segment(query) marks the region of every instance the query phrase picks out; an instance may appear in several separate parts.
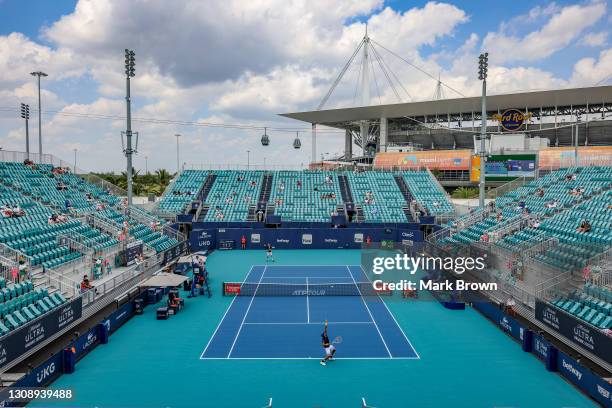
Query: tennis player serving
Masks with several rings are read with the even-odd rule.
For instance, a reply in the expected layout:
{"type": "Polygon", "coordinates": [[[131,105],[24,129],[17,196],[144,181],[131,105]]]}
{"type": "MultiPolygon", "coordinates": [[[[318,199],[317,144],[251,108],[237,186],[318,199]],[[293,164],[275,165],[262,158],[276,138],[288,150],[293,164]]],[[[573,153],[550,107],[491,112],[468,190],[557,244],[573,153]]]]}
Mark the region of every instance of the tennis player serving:
{"type": "MultiPolygon", "coordinates": [[[[325,321],[324,330],[321,335],[322,339],[322,344],[326,354],[324,358],[320,362],[321,365],[325,366],[327,360],[333,360],[336,349],[334,345],[329,341],[328,332],[328,320],[325,321]]],[[[341,338],[337,337],[334,341],[336,344],[341,342],[341,338]]]]}

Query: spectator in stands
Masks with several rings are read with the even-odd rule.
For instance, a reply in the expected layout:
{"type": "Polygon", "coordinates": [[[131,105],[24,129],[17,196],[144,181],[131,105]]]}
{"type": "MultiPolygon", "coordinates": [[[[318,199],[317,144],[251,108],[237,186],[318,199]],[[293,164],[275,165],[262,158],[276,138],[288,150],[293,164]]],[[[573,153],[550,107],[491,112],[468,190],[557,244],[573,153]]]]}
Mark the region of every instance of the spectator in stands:
{"type": "Polygon", "coordinates": [[[281,193],[284,192],[285,186],[284,182],[282,180],[279,185],[279,190],[281,193]]]}
{"type": "Polygon", "coordinates": [[[233,204],[233,198],[231,197],[227,197],[225,202],[229,205],[229,204],[233,204]]]}
{"type": "Polygon", "coordinates": [[[11,216],[14,217],[21,217],[25,215],[25,211],[17,204],[15,205],[14,205],[11,211],[11,216]]]}
{"type": "Polygon", "coordinates": [[[252,198],[248,195],[246,196],[245,197],[245,201],[248,205],[250,203],[251,199],[252,198]]]}
{"type": "Polygon", "coordinates": [[[298,179],[296,182],[296,188],[299,190],[301,190],[302,186],[302,184],[301,180],[298,179]]]}
{"type": "Polygon", "coordinates": [[[245,178],[241,175],[238,175],[237,180],[237,182],[242,182],[244,179],[245,178]]]}
{"type": "Polygon", "coordinates": [[[80,285],[80,289],[81,293],[83,293],[93,288],[89,280],[87,275],[85,275],[84,274],[83,279],[80,285]]]}
{"type": "Polygon", "coordinates": [[[485,242],[485,243],[489,242],[489,236],[486,232],[481,235],[480,240],[481,242],[485,242]]]}
{"type": "Polygon", "coordinates": [[[503,215],[501,211],[499,211],[496,216],[497,221],[500,222],[503,220],[503,215]]]}
{"type": "Polygon", "coordinates": [[[61,181],[58,181],[56,187],[56,188],[58,191],[62,191],[67,190],[67,185],[61,181]]]}
{"type": "Polygon", "coordinates": [[[93,193],[88,192],[87,194],[86,192],[86,197],[87,201],[91,203],[94,199],[93,195],[91,194],[93,193]]]}
{"type": "Polygon", "coordinates": [[[105,210],[105,206],[104,203],[99,202],[97,203],[96,204],[96,208],[95,206],[96,211],[101,211],[105,210]]]}
{"type": "Polygon", "coordinates": [[[607,207],[608,210],[612,210],[612,204],[608,204],[607,207]]]}
{"type": "Polygon", "coordinates": [[[495,210],[495,201],[493,200],[491,201],[490,201],[488,205],[489,205],[489,210],[491,211],[495,210]]]}
{"type": "Polygon", "coordinates": [[[264,216],[263,210],[259,209],[256,214],[257,214],[257,222],[263,222],[264,216]]]}
{"type": "Polygon", "coordinates": [[[583,277],[585,282],[588,282],[590,277],[590,266],[588,262],[583,269],[583,277]]]}
{"type": "Polygon", "coordinates": [[[24,257],[25,256],[20,256],[18,262],[18,266],[19,274],[18,281],[20,282],[24,282],[27,278],[28,273],[28,269],[26,261],[24,257]]]}
{"type": "Polygon", "coordinates": [[[29,166],[34,166],[34,162],[33,161],[29,159],[25,159],[23,163],[24,165],[29,166]]]}
{"type": "Polygon", "coordinates": [[[541,224],[540,220],[536,218],[535,221],[534,219],[530,226],[532,228],[536,228],[537,230],[541,224]]]}
{"type": "Polygon", "coordinates": [[[64,204],[65,206],[65,208],[68,212],[72,206],[72,204],[70,200],[66,199],[64,204]]]}
{"type": "Polygon", "coordinates": [[[545,196],[544,195],[544,190],[542,188],[538,188],[536,191],[536,196],[541,197],[545,196]]]}
{"type": "Polygon", "coordinates": [[[516,314],[515,309],[516,303],[513,297],[511,296],[506,300],[505,305],[505,311],[508,315],[513,316],[517,315],[516,314]]]}
{"type": "Polygon", "coordinates": [[[583,220],[579,227],[577,228],[577,232],[583,233],[587,233],[591,231],[591,225],[589,221],[587,220],[583,220]]]}
{"type": "Polygon", "coordinates": [[[58,223],[58,216],[55,212],[48,217],[48,225],[53,225],[58,223]]]}
{"type": "Polygon", "coordinates": [[[557,200],[553,200],[551,201],[546,203],[545,206],[547,208],[556,208],[558,204],[557,200]]]}
{"type": "Polygon", "coordinates": [[[252,180],[250,182],[250,187],[256,187],[257,184],[256,181],[252,180]]]}

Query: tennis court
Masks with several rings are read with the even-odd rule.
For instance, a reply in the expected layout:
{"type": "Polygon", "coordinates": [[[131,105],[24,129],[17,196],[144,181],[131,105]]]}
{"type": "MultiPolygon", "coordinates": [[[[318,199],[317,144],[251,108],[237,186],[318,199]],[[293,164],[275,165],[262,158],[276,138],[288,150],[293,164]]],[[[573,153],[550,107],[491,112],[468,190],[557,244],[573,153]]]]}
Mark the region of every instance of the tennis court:
{"type": "Polygon", "coordinates": [[[240,283],[226,283],[225,287],[235,289],[236,295],[201,356],[204,359],[300,359],[321,358],[322,352],[320,335],[325,321],[329,322],[330,337],[342,342],[341,351],[336,354],[337,359],[356,358],[369,359],[418,358],[418,355],[386,305],[372,287],[361,267],[357,265],[258,265],[252,267],[244,281],[240,283]]]}
{"type": "MultiPolygon", "coordinates": [[[[493,324],[471,308],[459,312],[444,308],[436,301],[410,301],[397,296],[381,297],[421,358],[394,358],[388,358],[345,358],[321,367],[316,359],[273,359],[271,350],[259,350],[260,359],[237,358],[238,353],[248,352],[242,343],[244,333],[240,334],[231,358],[200,358],[210,339],[218,336],[221,324],[239,301],[249,303],[253,296],[221,297],[222,282],[252,281],[265,259],[263,251],[217,251],[208,258],[207,266],[211,274],[213,298],[202,296],[185,299],[185,309],[168,320],[155,320],[155,305],[147,307],[143,315],[134,317],[112,336],[108,344],[99,346],[77,363],[76,372],[59,378],[51,388],[76,390],[73,401],[34,401],[30,406],[97,407],[113,408],[263,407],[272,396],[275,408],[360,407],[362,397],[377,408],[424,407],[489,407],[494,406],[537,407],[595,407],[594,403],[557,375],[546,371],[544,365],[493,324]]],[[[359,265],[362,252],[354,250],[276,250],[276,263],[266,269],[265,277],[279,279],[285,265],[297,276],[320,277],[351,276],[347,273],[335,274],[350,265],[359,265]],[[306,276],[290,265],[305,265],[306,276]]],[[[287,299],[270,296],[255,296],[246,320],[253,323],[256,317],[279,322],[282,314],[302,323],[306,312],[306,307],[289,311],[264,310],[267,302],[274,302],[281,309],[288,309],[287,299]]],[[[308,355],[301,347],[314,347],[313,355],[319,360],[324,352],[319,342],[322,325],[317,325],[313,338],[282,342],[299,345],[302,355],[308,355]]],[[[351,334],[343,331],[340,324],[330,323],[330,339],[340,334],[344,339],[335,356],[347,357],[353,343],[351,334]]],[[[311,322],[315,321],[315,302],[333,301],[334,296],[309,296],[311,322]]],[[[389,320],[377,315],[366,295],[365,299],[380,329],[389,320]]],[[[231,345],[246,311],[244,310],[231,337],[218,343],[231,345]]],[[[339,321],[342,307],[335,306],[330,321],[339,321]]],[[[344,296],[337,305],[359,300],[359,296],[344,296]]],[[[360,312],[349,312],[352,319],[363,316],[363,304],[360,312]]],[[[394,343],[389,334],[381,330],[387,344],[394,343]]],[[[304,297],[294,296],[293,302],[306,301],[304,297]]],[[[357,269],[351,267],[351,271],[357,280],[357,269]]]]}

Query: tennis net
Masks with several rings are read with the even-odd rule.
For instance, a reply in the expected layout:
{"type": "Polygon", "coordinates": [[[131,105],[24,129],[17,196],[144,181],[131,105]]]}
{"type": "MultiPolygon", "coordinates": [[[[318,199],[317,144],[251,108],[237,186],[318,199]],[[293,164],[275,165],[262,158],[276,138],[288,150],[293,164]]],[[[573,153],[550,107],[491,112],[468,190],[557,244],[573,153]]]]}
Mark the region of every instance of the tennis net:
{"type": "Polygon", "coordinates": [[[223,282],[223,292],[224,296],[368,296],[391,295],[391,291],[378,291],[374,289],[371,282],[339,283],[319,283],[315,284],[297,283],[271,283],[267,282],[263,283],[247,282],[223,282]]]}

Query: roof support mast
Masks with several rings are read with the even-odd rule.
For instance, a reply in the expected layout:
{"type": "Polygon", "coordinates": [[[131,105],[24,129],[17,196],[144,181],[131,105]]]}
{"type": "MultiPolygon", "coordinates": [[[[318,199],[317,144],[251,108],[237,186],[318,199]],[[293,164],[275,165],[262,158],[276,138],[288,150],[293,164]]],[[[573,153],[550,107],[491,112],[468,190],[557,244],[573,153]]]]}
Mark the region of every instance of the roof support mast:
{"type": "MultiPolygon", "coordinates": [[[[368,49],[369,51],[370,41],[367,30],[367,23],[366,28],[365,35],[362,41],[363,47],[363,57],[361,79],[361,106],[369,106],[370,102],[369,65],[370,66],[368,49]]],[[[364,158],[367,154],[367,142],[369,130],[369,122],[363,119],[360,123],[360,131],[361,145],[364,158]]]]}

